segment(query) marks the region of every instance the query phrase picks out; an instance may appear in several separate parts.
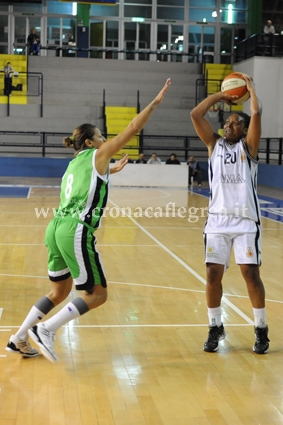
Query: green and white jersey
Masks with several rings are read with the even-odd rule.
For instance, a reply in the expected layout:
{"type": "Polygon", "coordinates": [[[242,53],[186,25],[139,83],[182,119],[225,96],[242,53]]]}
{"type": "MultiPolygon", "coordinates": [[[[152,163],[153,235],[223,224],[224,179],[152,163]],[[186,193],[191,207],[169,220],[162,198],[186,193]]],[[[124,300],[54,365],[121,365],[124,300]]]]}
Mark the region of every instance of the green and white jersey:
{"type": "Polygon", "coordinates": [[[99,227],[102,215],[108,199],[108,194],[109,172],[104,175],[100,175],[95,168],[95,157],[98,149],[86,149],[78,154],[76,158],[71,161],[62,179],[60,199],[60,204],[56,214],[57,217],[70,217],[78,219],[95,229],[99,227]]]}

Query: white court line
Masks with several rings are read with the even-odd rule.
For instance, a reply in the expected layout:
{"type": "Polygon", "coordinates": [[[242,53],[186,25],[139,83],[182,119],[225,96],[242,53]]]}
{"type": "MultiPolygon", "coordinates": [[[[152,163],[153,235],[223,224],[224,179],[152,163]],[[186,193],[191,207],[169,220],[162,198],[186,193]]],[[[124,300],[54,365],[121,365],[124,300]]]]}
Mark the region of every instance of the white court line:
{"type": "MultiPolygon", "coordinates": [[[[201,282],[205,285],[206,284],[206,280],[204,279],[175,254],[171,251],[157,239],[135,220],[131,217],[126,214],[131,221],[153,240],[161,247],[172,257],[178,262],[194,276],[201,282]]],[[[222,299],[227,305],[237,313],[245,320],[250,324],[254,324],[254,322],[238,308],[232,303],[224,296],[223,295],[222,299]]],[[[113,201],[109,200],[116,208],[120,209],[120,207],[116,204],[113,201]]]]}
{"type": "MultiPolygon", "coordinates": [[[[261,218],[264,219],[265,219],[278,223],[283,224],[282,221],[277,220],[269,217],[266,217],[261,214],[261,218]]],[[[200,196],[205,198],[209,200],[209,197],[196,192],[193,192],[194,195],[200,196]]],[[[260,200],[259,196],[258,194],[259,202],[260,200]]],[[[260,209],[263,209],[261,206],[260,209]]]]}
{"type": "Polygon", "coordinates": [[[264,200],[259,198],[259,201],[260,205],[263,204],[274,204],[274,202],[264,200]]]}
{"type": "MultiPolygon", "coordinates": [[[[155,244],[101,244],[97,243],[96,246],[103,247],[154,247],[158,248],[160,247],[155,244]]],[[[23,244],[17,243],[0,243],[0,246],[45,246],[45,244],[39,244],[21,243],[23,244]]],[[[187,246],[189,245],[184,245],[187,246]]]]}
{"type": "MultiPolygon", "coordinates": [[[[203,324],[138,324],[108,325],[71,325],[72,328],[125,328],[132,327],[130,328],[151,327],[206,327],[207,329],[207,323],[203,324]]],[[[226,327],[241,326],[250,326],[251,324],[247,323],[248,324],[225,324],[225,329],[226,327]]],[[[69,325],[65,325],[64,327],[69,327],[69,325]]],[[[252,325],[255,324],[252,321],[252,325]]]]}
{"type": "MultiPolygon", "coordinates": [[[[68,324],[61,327],[66,328],[72,327],[70,328],[76,328],[122,328],[143,328],[168,327],[175,327],[173,328],[180,327],[203,327],[207,328],[207,323],[203,324],[124,324],[94,325],[78,325],[68,324]]],[[[242,324],[225,324],[225,328],[228,327],[238,327],[240,326],[245,327],[249,326],[254,325],[253,321],[252,324],[246,323],[247,324],[240,323],[242,324]]],[[[1,325],[0,328],[0,332],[2,331],[6,331],[1,325]]],[[[10,326],[10,328],[19,328],[19,326],[10,326]]]]}
{"type": "Polygon", "coordinates": [[[3,311],[3,308],[0,308],[0,319],[1,319],[3,311]]]}
{"type": "MultiPolygon", "coordinates": [[[[177,291],[183,291],[187,292],[200,293],[204,294],[206,290],[199,290],[187,288],[174,287],[170,286],[155,285],[149,284],[142,284],[129,282],[125,282],[109,281],[108,279],[107,284],[112,284],[130,286],[136,286],[146,288],[163,289],[177,291]]],[[[48,276],[23,275],[11,274],[0,274],[0,276],[11,277],[32,278],[37,279],[35,278],[44,279],[49,279],[48,276]]],[[[244,295],[230,294],[225,294],[224,292],[224,297],[228,297],[239,298],[249,299],[249,297],[244,295]]],[[[274,303],[278,303],[283,304],[283,301],[270,299],[266,298],[265,301],[274,303]]],[[[75,289],[74,288],[71,292],[77,293],[75,289]]]]}

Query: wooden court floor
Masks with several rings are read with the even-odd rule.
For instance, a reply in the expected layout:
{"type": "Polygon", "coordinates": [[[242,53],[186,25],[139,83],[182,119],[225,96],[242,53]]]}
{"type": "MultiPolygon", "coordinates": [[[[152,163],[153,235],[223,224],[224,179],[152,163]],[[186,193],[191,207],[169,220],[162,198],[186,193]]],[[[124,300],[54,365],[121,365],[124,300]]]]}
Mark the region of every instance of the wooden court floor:
{"type": "MultiPolygon", "coordinates": [[[[224,277],[223,318],[227,336],[217,353],[205,353],[202,348],[208,332],[205,293],[205,267],[203,263],[203,249],[202,232],[208,200],[202,191],[144,188],[112,188],[107,211],[97,235],[97,247],[101,255],[108,281],[109,298],[106,304],[64,327],[58,331],[55,345],[60,361],[54,365],[41,356],[28,360],[4,350],[11,333],[15,333],[32,305],[49,290],[46,266],[46,250],[43,242],[46,227],[58,203],[59,189],[53,186],[30,187],[27,198],[0,198],[0,205],[0,409],[0,425],[276,425],[283,424],[283,257],[283,223],[273,219],[263,218],[263,262],[261,273],[266,289],[267,318],[270,330],[270,349],[267,355],[255,355],[252,350],[254,341],[252,309],[243,280],[232,256],[230,267],[224,277]]],[[[76,297],[78,292],[72,290],[69,299],[76,297]]]]}

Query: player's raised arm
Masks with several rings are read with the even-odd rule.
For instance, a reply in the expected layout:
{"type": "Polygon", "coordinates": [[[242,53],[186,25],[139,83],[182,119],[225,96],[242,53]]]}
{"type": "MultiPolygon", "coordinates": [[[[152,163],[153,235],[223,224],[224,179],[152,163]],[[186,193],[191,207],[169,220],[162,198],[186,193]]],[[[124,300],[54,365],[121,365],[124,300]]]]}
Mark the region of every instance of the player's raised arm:
{"type": "Polygon", "coordinates": [[[228,104],[233,104],[233,100],[235,99],[235,96],[231,96],[222,92],[218,92],[209,96],[197,105],[191,112],[190,116],[196,132],[200,138],[206,145],[208,147],[209,155],[210,156],[216,142],[220,137],[220,135],[214,131],[210,123],[205,117],[205,115],[213,105],[217,104],[219,101],[223,101],[228,104]]]}
{"type": "Polygon", "coordinates": [[[262,108],[261,103],[257,95],[254,84],[251,77],[245,74],[248,89],[250,93],[250,107],[251,117],[249,127],[245,141],[247,145],[249,152],[252,157],[257,158],[258,150],[260,142],[261,134],[261,120],[262,108]]]}

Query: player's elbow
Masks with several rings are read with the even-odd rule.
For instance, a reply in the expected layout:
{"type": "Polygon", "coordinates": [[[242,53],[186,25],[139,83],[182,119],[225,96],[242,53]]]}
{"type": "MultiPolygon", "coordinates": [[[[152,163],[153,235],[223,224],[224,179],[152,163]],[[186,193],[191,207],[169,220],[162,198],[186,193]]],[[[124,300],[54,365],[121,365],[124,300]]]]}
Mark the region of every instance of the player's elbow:
{"type": "Polygon", "coordinates": [[[197,109],[198,108],[194,108],[190,113],[190,115],[192,122],[196,122],[200,120],[200,119],[204,117],[203,116],[197,109]]]}
{"type": "Polygon", "coordinates": [[[127,129],[133,134],[133,136],[139,133],[142,129],[142,127],[140,128],[136,125],[137,124],[132,122],[128,125],[127,129]]]}
{"type": "Polygon", "coordinates": [[[251,117],[252,115],[255,119],[256,118],[260,119],[262,114],[262,110],[260,107],[252,111],[251,112],[251,117]]]}

